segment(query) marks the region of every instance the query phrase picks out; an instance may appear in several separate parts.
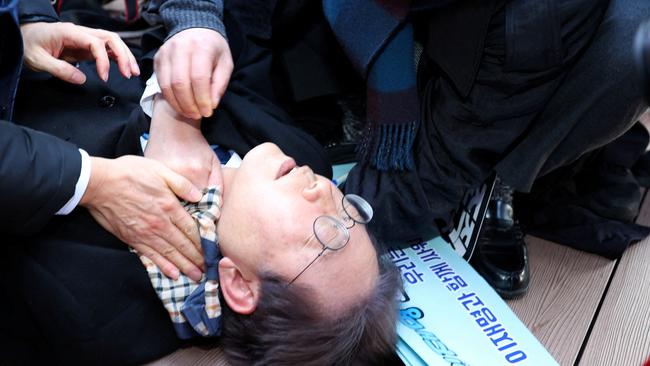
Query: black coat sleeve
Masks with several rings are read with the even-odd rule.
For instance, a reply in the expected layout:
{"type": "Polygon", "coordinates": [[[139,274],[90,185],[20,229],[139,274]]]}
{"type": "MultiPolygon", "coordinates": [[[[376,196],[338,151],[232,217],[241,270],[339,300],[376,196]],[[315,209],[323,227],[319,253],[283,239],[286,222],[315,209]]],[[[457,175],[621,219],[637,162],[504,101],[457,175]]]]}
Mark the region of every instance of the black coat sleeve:
{"type": "Polygon", "coordinates": [[[74,145],[47,134],[22,127],[6,121],[0,121],[0,234],[10,233],[21,235],[31,235],[39,231],[46,223],[73,195],[81,169],[81,155],[74,145]]]}

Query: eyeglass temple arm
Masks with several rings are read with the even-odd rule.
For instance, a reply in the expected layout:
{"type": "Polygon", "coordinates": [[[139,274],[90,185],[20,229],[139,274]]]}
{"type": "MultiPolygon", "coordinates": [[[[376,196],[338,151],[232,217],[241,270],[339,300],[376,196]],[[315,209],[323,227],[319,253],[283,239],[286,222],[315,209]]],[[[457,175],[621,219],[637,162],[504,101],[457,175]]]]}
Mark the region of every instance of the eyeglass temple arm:
{"type": "Polygon", "coordinates": [[[289,285],[293,284],[314,262],[328,249],[327,247],[323,247],[322,251],[300,272],[293,280],[289,282],[289,285]]]}

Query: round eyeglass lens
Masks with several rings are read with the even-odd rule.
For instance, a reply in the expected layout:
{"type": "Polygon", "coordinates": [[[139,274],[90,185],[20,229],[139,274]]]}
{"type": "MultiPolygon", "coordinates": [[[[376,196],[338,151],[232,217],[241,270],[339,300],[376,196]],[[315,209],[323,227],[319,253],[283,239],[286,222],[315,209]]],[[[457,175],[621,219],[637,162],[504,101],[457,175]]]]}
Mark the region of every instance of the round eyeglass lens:
{"type": "Polygon", "coordinates": [[[364,199],[357,195],[352,194],[348,194],[343,197],[343,208],[348,215],[357,223],[366,224],[372,219],[373,215],[373,210],[369,203],[364,199]]]}
{"type": "Polygon", "coordinates": [[[314,222],[314,234],[321,244],[332,250],[336,250],[341,248],[346,245],[349,239],[349,231],[337,220],[330,216],[319,216],[314,222]]]}

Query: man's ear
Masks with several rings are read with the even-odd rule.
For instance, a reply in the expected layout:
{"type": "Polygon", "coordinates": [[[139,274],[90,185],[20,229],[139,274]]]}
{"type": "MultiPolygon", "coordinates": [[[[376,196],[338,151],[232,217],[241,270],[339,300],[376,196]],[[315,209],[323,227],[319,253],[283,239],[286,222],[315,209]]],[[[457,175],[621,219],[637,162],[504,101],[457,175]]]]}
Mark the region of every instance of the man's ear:
{"type": "Polygon", "coordinates": [[[245,279],[241,270],[229,257],[225,257],[220,260],[218,268],[219,270],[219,280],[223,297],[228,305],[234,312],[247,315],[252,313],[256,308],[258,303],[260,290],[260,282],[258,277],[245,279]]]}

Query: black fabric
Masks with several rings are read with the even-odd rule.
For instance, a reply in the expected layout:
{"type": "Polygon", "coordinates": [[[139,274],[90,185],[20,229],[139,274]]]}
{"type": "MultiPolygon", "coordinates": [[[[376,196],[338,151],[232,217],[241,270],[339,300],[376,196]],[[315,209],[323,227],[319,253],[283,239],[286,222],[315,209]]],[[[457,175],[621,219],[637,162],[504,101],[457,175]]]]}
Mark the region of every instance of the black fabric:
{"type": "Polygon", "coordinates": [[[650,228],[641,225],[604,218],[581,206],[573,200],[574,196],[572,192],[554,190],[553,196],[519,204],[519,211],[524,213],[521,220],[527,223],[525,227],[528,234],[577,249],[603,256],[610,259],[620,258],[624,251],[633,243],[646,238],[650,233],[650,228]]]}
{"type": "Polygon", "coordinates": [[[420,4],[419,8],[416,1],[416,27],[424,29],[424,53],[434,61],[462,96],[467,96],[474,82],[481,60],[489,24],[493,14],[507,1],[503,0],[465,0],[449,2],[443,6],[436,4],[420,4]]]}
{"type": "Polygon", "coordinates": [[[364,84],[345,55],[325,19],[322,9],[321,1],[290,1],[282,0],[277,2],[273,14],[271,27],[272,31],[271,46],[275,59],[271,71],[279,101],[301,127],[312,135],[324,146],[344,139],[342,121],[343,111],[340,105],[341,95],[364,93],[364,84]]]}
{"type": "Polygon", "coordinates": [[[0,3],[0,105],[0,119],[11,120],[15,93],[16,88],[21,67],[23,50],[21,36],[18,24],[18,16],[17,1],[4,1],[0,3]]]}
{"type": "Polygon", "coordinates": [[[148,129],[148,121],[142,116],[139,101],[144,89],[144,82],[137,78],[127,79],[120,74],[116,64],[111,62],[108,82],[101,81],[97,74],[94,62],[81,62],[78,68],[88,76],[84,85],[70,84],[45,74],[29,73],[24,74],[19,87],[16,101],[15,120],[18,124],[48,133],[75,144],[88,152],[91,156],[108,157],[139,153],[139,136],[148,129]]]}
{"type": "Polygon", "coordinates": [[[0,200],[2,208],[0,215],[0,233],[11,233],[25,235],[35,234],[73,195],[81,167],[81,157],[75,146],[43,133],[26,129],[5,121],[0,121],[0,200]]]}
{"type": "Polygon", "coordinates": [[[638,121],[632,128],[627,131],[620,137],[600,149],[599,156],[600,161],[618,165],[629,169],[633,168],[640,158],[645,152],[650,142],[650,135],[647,129],[638,121]]]}
{"type": "MultiPolygon", "coordinates": [[[[224,5],[228,10],[231,15],[239,20],[242,27],[241,31],[250,36],[259,40],[269,40],[273,34],[272,25],[273,15],[279,0],[227,0],[224,5]]],[[[306,2],[303,0],[292,0],[291,2],[295,4],[300,4],[306,2]]]]}
{"type": "Polygon", "coordinates": [[[1,287],[8,294],[1,306],[7,320],[2,326],[4,334],[16,335],[12,342],[21,348],[11,349],[0,346],[0,356],[4,360],[16,360],[15,364],[35,364],[43,362],[58,365],[136,365],[158,358],[182,345],[174,331],[168,315],[159,300],[139,259],[122,243],[99,226],[85,210],[76,210],[71,216],[54,218],[41,234],[27,243],[23,240],[10,237],[3,240],[9,245],[3,246],[0,261],[3,271],[1,287]],[[16,354],[22,348],[32,348],[30,353],[16,354]]]}
{"type": "MultiPolygon", "coordinates": [[[[505,183],[521,191],[528,191],[535,179],[576,160],[582,155],[615,139],[631,126],[643,109],[640,88],[634,79],[632,41],[637,27],[650,13],[650,3],[640,0],[630,1],[612,0],[610,5],[603,1],[571,0],[554,7],[563,52],[563,59],[558,65],[552,56],[541,65],[534,63],[525,55],[509,58],[508,44],[528,42],[525,36],[519,36],[518,29],[507,31],[512,25],[512,9],[523,10],[512,6],[502,7],[491,17],[475,80],[466,97],[446,70],[442,69],[437,59],[426,55],[420,63],[418,82],[422,98],[422,123],[415,149],[417,171],[399,175],[381,174],[361,164],[350,172],[345,190],[366,197],[376,209],[377,214],[371,226],[381,238],[406,239],[436,234],[435,220],[444,227],[448,223],[465,190],[477,186],[495,170],[505,183]]],[[[534,55],[544,51],[555,52],[558,46],[553,41],[548,44],[539,44],[541,51],[524,45],[519,50],[529,50],[534,55]]],[[[530,17],[529,21],[537,25],[545,23],[530,17]]],[[[460,71],[471,73],[473,68],[467,66],[460,71]]],[[[530,30],[523,26],[522,35],[529,34],[530,30]]],[[[461,21],[456,30],[460,32],[464,26],[461,21]]]]}
{"type": "Polygon", "coordinates": [[[21,24],[32,22],[39,22],[43,21],[48,22],[54,22],[58,21],[58,17],[50,1],[48,0],[30,0],[28,1],[19,1],[19,18],[21,24]]]}
{"type": "Polygon", "coordinates": [[[613,259],[620,257],[629,245],[650,235],[650,227],[601,217],[590,209],[584,193],[599,188],[604,192],[608,191],[612,200],[617,199],[617,194],[626,194],[626,192],[617,192],[616,188],[628,188],[613,186],[603,186],[598,178],[607,163],[630,169],[644,153],[649,141],[648,131],[638,122],[634,127],[619,138],[602,148],[589,154],[575,163],[560,169],[537,181],[529,194],[518,194],[516,202],[519,219],[530,234],[555,242],[613,259]]]}
{"type": "MultiPolygon", "coordinates": [[[[104,10],[103,6],[104,4],[104,0],[57,0],[55,6],[57,12],[61,13],[67,11],[82,10],[86,10],[92,13],[108,17],[110,16],[108,11],[104,10]]],[[[131,9],[135,7],[136,0],[125,0],[127,1],[122,1],[124,6],[129,9],[131,9]]],[[[122,21],[126,21],[126,19],[122,19],[122,21]]]]}
{"type": "MultiPolygon", "coordinates": [[[[0,215],[0,233],[12,233],[30,235],[36,233],[47,221],[56,212],[72,197],[80,170],[81,158],[76,148],[72,145],[48,135],[16,126],[9,122],[0,121],[0,201],[2,208],[0,215]]],[[[0,14],[0,119],[11,119],[16,84],[22,58],[22,43],[19,29],[16,22],[16,16],[20,14],[15,7],[17,3],[13,2],[11,7],[7,2],[3,2],[0,14]]],[[[23,12],[35,11],[24,6],[19,9],[23,12]]],[[[36,8],[40,3],[35,1],[29,5],[36,8]]]]}
{"type": "Polygon", "coordinates": [[[72,2],[65,2],[66,6],[62,8],[59,14],[61,20],[64,21],[93,28],[103,29],[118,32],[136,31],[149,28],[150,26],[145,20],[139,17],[125,21],[125,19],[117,18],[113,17],[100,6],[91,6],[85,7],[89,2],[83,1],[78,3],[72,2]]]}

